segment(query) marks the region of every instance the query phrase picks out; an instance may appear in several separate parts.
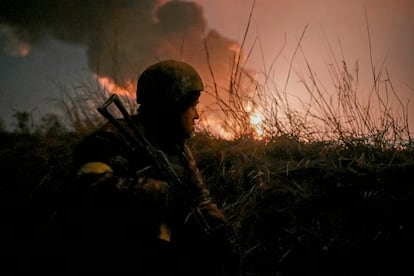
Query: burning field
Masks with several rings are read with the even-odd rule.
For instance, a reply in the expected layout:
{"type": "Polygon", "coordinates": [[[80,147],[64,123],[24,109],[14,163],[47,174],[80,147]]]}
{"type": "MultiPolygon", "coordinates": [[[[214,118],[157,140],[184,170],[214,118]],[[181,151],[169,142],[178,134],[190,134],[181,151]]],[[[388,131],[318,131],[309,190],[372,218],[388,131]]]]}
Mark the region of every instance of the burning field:
{"type": "MultiPolygon", "coordinates": [[[[199,165],[212,192],[236,228],[242,246],[244,275],[296,275],[306,273],[316,273],[324,275],[377,275],[402,274],[412,272],[410,248],[414,245],[412,216],[414,198],[412,181],[414,165],[412,148],[400,149],[388,149],[357,143],[345,145],[324,142],[304,143],[290,137],[281,137],[272,141],[265,142],[246,137],[231,141],[198,134],[191,143],[199,160],[199,165]]],[[[54,252],[47,252],[49,238],[53,235],[54,219],[61,199],[65,197],[60,188],[70,180],[71,156],[72,146],[82,137],[78,134],[64,131],[56,125],[48,125],[50,131],[27,134],[1,132],[1,166],[4,180],[1,185],[1,235],[3,260],[18,261],[22,264],[29,263],[36,264],[33,268],[52,265],[54,252]]]]}

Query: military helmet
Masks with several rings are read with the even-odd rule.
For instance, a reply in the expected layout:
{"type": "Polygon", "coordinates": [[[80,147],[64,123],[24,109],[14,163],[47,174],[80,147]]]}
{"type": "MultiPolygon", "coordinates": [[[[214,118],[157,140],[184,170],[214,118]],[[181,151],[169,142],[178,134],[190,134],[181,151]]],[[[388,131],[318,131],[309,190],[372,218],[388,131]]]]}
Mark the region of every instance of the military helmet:
{"type": "Polygon", "coordinates": [[[204,87],[203,83],[199,74],[192,66],[185,62],[174,60],[163,60],[165,61],[158,62],[145,69],[138,79],[137,86],[137,102],[139,105],[139,111],[145,111],[157,107],[158,111],[162,108],[167,111],[183,111],[196,101],[204,87]]]}

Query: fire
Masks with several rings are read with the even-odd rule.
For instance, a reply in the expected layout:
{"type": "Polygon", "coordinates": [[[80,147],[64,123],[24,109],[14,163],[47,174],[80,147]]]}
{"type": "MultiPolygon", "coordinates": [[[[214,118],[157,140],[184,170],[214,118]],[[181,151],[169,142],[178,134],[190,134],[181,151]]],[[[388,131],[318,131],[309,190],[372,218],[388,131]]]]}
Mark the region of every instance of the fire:
{"type": "Polygon", "coordinates": [[[249,122],[255,133],[254,132],[254,137],[259,140],[263,138],[264,131],[263,130],[263,123],[264,119],[263,116],[258,109],[255,108],[251,102],[247,102],[246,107],[245,105],[245,110],[249,115],[249,122]]]}
{"type": "MultiPolygon", "coordinates": [[[[206,114],[201,112],[202,115],[200,120],[196,127],[197,131],[204,131],[209,133],[215,137],[218,137],[225,140],[233,140],[240,136],[238,135],[251,134],[252,138],[259,140],[263,140],[264,132],[263,128],[264,118],[262,114],[261,114],[259,110],[251,110],[247,112],[249,120],[249,126],[245,127],[238,127],[237,124],[232,124],[231,120],[237,120],[233,118],[229,118],[225,119],[221,118],[215,114],[210,113],[206,114]],[[249,129],[251,133],[244,133],[245,129],[249,129]],[[235,128],[229,128],[228,125],[233,125],[235,128]]],[[[248,105],[246,105],[248,111],[249,109],[248,105]]]]}
{"type": "Polygon", "coordinates": [[[261,115],[257,110],[250,114],[250,123],[253,128],[255,131],[255,138],[258,139],[262,139],[263,137],[264,132],[263,129],[263,118],[262,113],[261,115]]]}
{"type": "MultiPolygon", "coordinates": [[[[196,131],[205,131],[216,137],[219,137],[226,140],[233,140],[246,129],[230,130],[225,125],[232,125],[228,120],[220,118],[216,114],[208,113],[204,113],[204,106],[200,102],[200,110],[202,114],[201,119],[196,127],[196,131]]],[[[248,115],[250,127],[253,131],[252,136],[256,139],[261,140],[264,134],[263,125],[264,118],[260,111],[254,107],[252,103],[248,102],[245,106],[245,111],[248,115]]],[[[130,92],[135,90],[135,86],[131,81],[124,87],[117,85],[110,77],[96,76],[99,84],[104,90],[123,96],[130,97],[128,98],[135,97],[135,93],[130,92]]]]}
{"type": "Polygon", "coordinates": [[[116,84],[112,79],[108,77],[96,76],[97,79],[101,87],[106,90],[116,94],[130,97],[135,94],[130,92],[135,90],[135,88],[133,83],[131,82],[127,82],[124,88],[116,84]]]}
{"type": "Polygon", "coordinates": [[[220,120],[212,115],[208,116],[204,115],[201,119],[196,126],[196,131],[206,132],[211,134],[212,136],[221,138],[227,140],[233,140],[234,138],[234,134],[227,130],[225,128],[220,120]]]}

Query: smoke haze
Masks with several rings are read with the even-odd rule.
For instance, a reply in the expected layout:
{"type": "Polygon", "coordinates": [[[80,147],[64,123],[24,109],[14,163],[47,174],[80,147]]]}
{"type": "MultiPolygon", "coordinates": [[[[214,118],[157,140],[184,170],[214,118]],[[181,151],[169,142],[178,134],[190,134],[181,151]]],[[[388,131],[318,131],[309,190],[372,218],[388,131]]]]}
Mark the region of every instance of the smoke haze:
{"type": "MultiPolygon", "coordinates": [[[[74,0],[68,1],[36,0],[1,0],[0,5],[0,62],[3,66],[0,70],[0,95],[2,102],[2,117],[6,108],[11,108],[5,102],[16,102],[9,99],[21,99],[23,95],[10,95],[13,88],[11,77],[20,77],[24,82],[35,81],[35,76],[18,75],[20,71],[35,75],[41,72],[50,77],[64,70],[59,67],[82,68],[100,77],[107,77],[119,85],[133,91],[138,74],[147,66],[155,61],[167,58],[181,59],[190,63],[202,74],[209,91],[213,90],[213,81],[210,71],[210,65],[220,89],[225,90],[237,55],[243,49],[249,74],[254,77],[266,73],[283,86],[286,80],[289,66],[301,35],[306,26],[306,31],[301,42],[301,50],[321,77],[332,59],[329,53],[328,42],[333,44],[333,52],[353,65],[358,62],[361,75],[360,87],[369,87],[372,78],[370,54],[377,71],[384,63],[396,85],[403,87],[401,94],[402,100],[413,99],[414,45],[414,0],[355,0],[341,1],[319,0],[312,1],[304,0],[207,0],[185,1],[141,0],[74,0]],[[38,51],[52,51],[62,56],[62,60],[41,60],[46,56],[38,51]],[[372,46],[369,50],[366,20],[368,20],[372,46]],[[51,65],[52,61],[55,69],[42,68],[51,65]],[[37,62],[38,67],[24,62],[37,62]],[[252,19],[249,26],[248,21],[252,11],[252,19]],[[245,37],[246,27],[249,34],[245,37]]],[[[300,71],[303,65],[295,56],[295,69],[300,71]]],[[[289,86],[298,91],[294,79],[289,86]]],[[[410,113],[411,126],[414,118],[410,113]]]]}
{"type": "MultiPolygon", "coordinates": [[[[157,60],[172,58],[184,60],[193,64],[206,74],[207,60],[205,50],[204,37],[208,46],[213,49],[211,56],[213,64],[228,63],[233,56],[232,49],[236,42],[224,37],[216,31],[207,32],[205,19],[202,7],[194,2],[143,0],[110,0],[106,1],[92,0],[59,1],[45,0],[37,1],[5,0],[0,3],[0,27],[3,31],[2,50],[11,54],[17,54],[26,55],[32,45],[45,42],[50,38],[58,39],[64,42],[86,46],[87,63],[90,70],[101,77],[109,77],[121,86],[126,87],[135,82],[138,74],[147,66],[157,60]]],[[[216,66],[217,71],[224,66],[216,66]]]]}

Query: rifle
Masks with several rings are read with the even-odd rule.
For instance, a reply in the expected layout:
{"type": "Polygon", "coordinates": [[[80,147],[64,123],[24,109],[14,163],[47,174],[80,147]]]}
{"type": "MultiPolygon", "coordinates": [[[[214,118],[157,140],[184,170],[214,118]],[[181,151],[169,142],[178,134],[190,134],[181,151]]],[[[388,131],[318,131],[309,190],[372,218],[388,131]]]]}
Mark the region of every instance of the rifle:
{"type": "Polygon", "coordinates": [[[161,174],[170,184],[175,185],[180,185],[181,181],[176,173],[172,167],[167,157],[164,152],[158,149],[154,148],[148,140],[144,136],[139,128],[133,120],[124,106],[120,100],[117,94],[113,94],[101,105],[96,109],[115,126],[133,145],[138,147],[142,149],[147,153],[151,160],[153,165],[157,172],[161,174]],[[128,130],[124,128],[118,120],[108,111],[108,107],[113,103],[118,108],[129,127],[134,133],[136,135],[132,135],[128,130]]]}
{"type": "MultiPolygon", "coordinates": [[[[141,130],[134,121],[120,100],[117,94],[112,94],[102,105],[97,108],[98,112],[111,122],[125,137],[134,146],[143,149],[149,156],[151,164],[156,171],[158,173],[166,180],[168,184],[175,186],[176,185],[181,185],[182,183],[180,179],[170,163],[167,157],[163,151],[152,146],[143,134],[141,130]],[[133,131],[134,135],[124,127],[108,109],[111,104],[115,104],[116,108],[120,111],[129,128],[133,131]]],[[[202,213],[197,208],[192,212],[192,214],[198,224],[206,235],[209,235],[211,227],[202,213]]]]}

